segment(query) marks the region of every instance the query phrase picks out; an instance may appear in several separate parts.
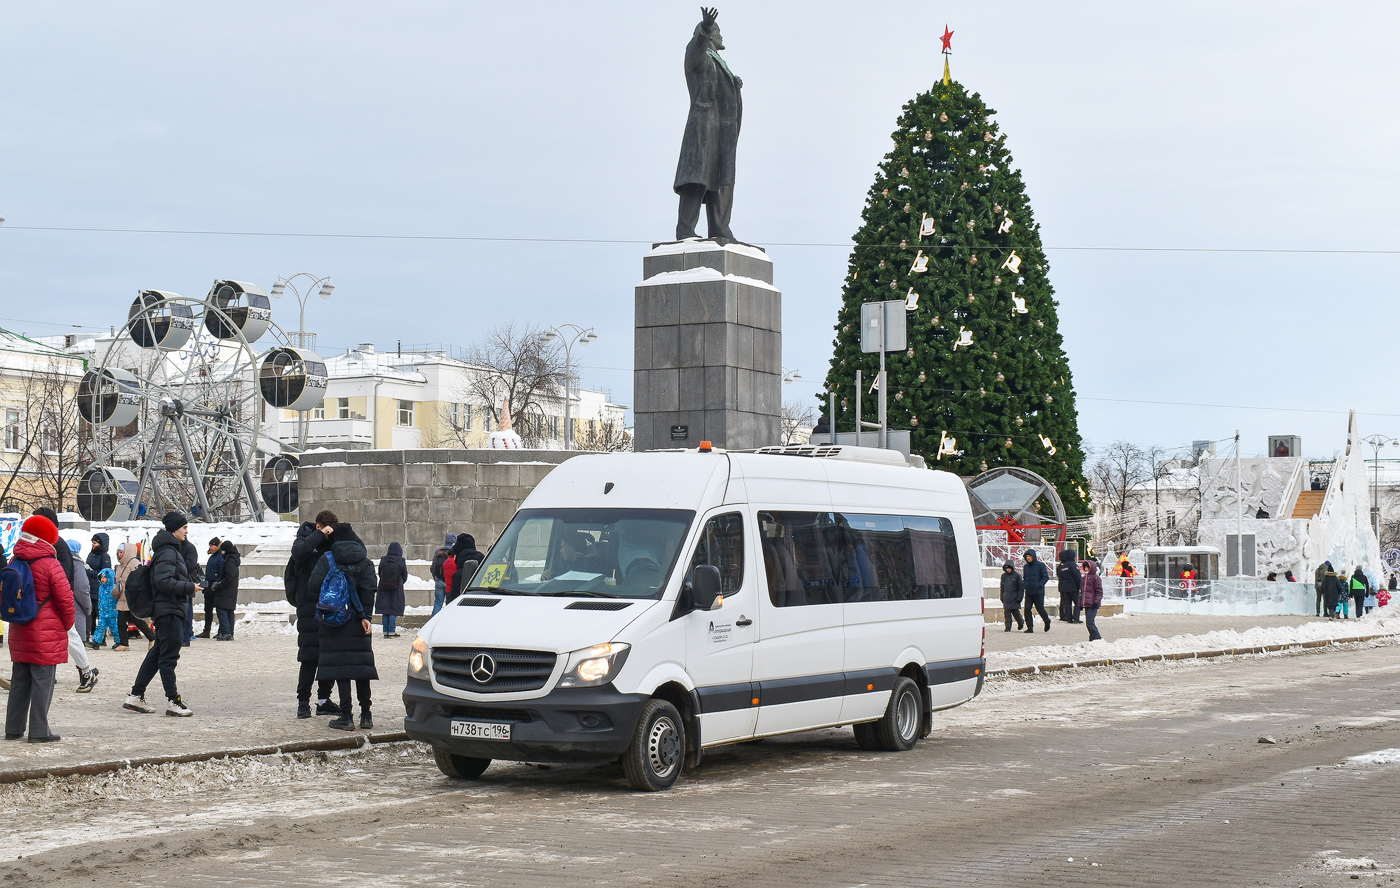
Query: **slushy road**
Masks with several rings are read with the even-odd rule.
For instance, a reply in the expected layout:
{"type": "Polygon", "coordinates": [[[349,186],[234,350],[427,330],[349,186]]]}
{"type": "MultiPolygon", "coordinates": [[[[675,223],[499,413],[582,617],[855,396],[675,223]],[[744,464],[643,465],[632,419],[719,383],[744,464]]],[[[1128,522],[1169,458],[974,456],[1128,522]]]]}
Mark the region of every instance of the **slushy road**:
{"type": "Polygon", "coordinates": [[[496,762],[479,782],[461,784],[442,778],[421,748],[403,743],[340,755],[306,755],[165,766],[101,777],[52,780],[0,788],[0,814],[7,826],[0,884],[165,886],[488,885],[824,886],[1269,885],[1392,884],[1400,870],[1400,660],[1392,643],[1286,655],[1130,666],[994,680],[974,703],[936,716],[935,733],[908,754],[872,754],[859,751],[846,728],[714,750],[669,793],[629,792],[616,766],[534,766],[496,762]]]}

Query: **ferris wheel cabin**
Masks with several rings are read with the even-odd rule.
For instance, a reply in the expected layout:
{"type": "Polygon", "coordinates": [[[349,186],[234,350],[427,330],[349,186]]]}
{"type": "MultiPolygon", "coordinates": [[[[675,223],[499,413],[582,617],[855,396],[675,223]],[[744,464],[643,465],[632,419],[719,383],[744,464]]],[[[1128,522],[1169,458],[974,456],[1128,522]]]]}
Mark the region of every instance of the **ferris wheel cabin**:
{"type": "Polygon", "coordinates": [[[193,334],[195,323],[194,313],[190,305],[183,303],[179,294],[156,290],[140,290],[129,311],[128,325],[133,341],[142,348],[153,348],[169,351],[183,348],[193,334]]]}
{"type": "Polygon", "coordinates": [[[234,340],[241,334],[248,343],[255,343],[266,333],[271,323],[272,313],[270,296],[254,283],[218,279],[213,285],[206,298],[205,327],[212,335],[221,340],[234,340]]]}
{"type": "Polygon", "coordinates": [[[123,427],[135,420],[141,403],[139,382],[132,373],[118,368],[101,368],[87,371],[79,382],[77,393],[78,410],[83,420],[92,425],[123,427]]]}
{"type": "Polygon", "coordinates": [[[76,498],[79,512],[87,521],[127,521],[136,517],[139,484],[133,472],[123,468],[107,466],[93,466],[85,471],[79,481],[76,498]]]}
{"type": "Polygon", "coordinates": [[[259,363],[259,386],[262,397],[271,407],[300,411],[309,410],[323,401],[328,383],[327,367],[320,357],[311,351],[288,346],[273,348],[263,356],[259,363]]]}

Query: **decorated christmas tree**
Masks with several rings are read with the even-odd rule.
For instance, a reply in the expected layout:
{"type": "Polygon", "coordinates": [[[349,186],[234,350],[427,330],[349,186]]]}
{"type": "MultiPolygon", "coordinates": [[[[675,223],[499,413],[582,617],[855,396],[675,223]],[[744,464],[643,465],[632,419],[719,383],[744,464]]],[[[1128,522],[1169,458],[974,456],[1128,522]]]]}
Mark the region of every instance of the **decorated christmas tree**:
{"type": "Polygon", "coordinates": [[[1056,487],[1070,516],[1089,513],[1073,382],[1059,329],[1048,266],[1026,191],[990,107],[948,76],[946,61],[943,81],[906,104],[866,202],[846,277],[827,389],[836,396],[836,431],[855,430],[855,372],[863,371],[863,420],[877,421],[876,397],[870,386],[877,379],[879,355],[861,353],[861,306],[865,303],[904,299],[908,324],[908,351],[887,354],[887,407],[889,428],[911,430],[912,448],[932,465],[967,477],[997,466],[1022,466],[1040,474],[1056,487]]]}

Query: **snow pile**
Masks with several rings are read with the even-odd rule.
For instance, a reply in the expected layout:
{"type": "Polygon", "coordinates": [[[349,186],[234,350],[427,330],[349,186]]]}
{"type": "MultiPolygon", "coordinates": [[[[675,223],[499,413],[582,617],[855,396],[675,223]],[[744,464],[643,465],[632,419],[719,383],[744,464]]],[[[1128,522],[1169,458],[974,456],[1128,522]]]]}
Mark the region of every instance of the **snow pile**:
{"type": "Polygon", "coordinates": [[[271,635],[296,635],[295,625],[289,619],[294,610],[292,606],[284,600],[271,602],[251,603],[239,606],[244,616],[235,623],[235,637],[241,634],[262,636],[271,635]]]}
{"type": "Polygon", "coordinates": [[[1384,617],[1377,611],[1358,620],[1320,620],[1299,625],[1267,628],[1255,627],[1245,630],[1222,630],[1196,635],[1180,635],[1165,639],[1154,635],[1095,642],[1082,641],[1074,644],[1041,646],[988,654],[988,669],[1012,668],[1039,663],[1070,663],[1102,659],[1121,660],[1157,655],[1293,644],[1310,641],[1378,635],[1400,635],[1400,615],[1384,617]]]}
{"type": "MultiPolygon", "coordinates": [[[[209,539],[231,540],[237,545],[246,549],[268,543],[290,547],[294,541],[298,525],[294,522],[218,522],[209,524],[190,523],[189,539],[199,552],[202,562],[209,539]]],[[[149,557],[151,540],[162,527],[160,521],[134,521],[130,522],[92,522],[90,531],[70,529],[60,532],[64,538],[77,540],[83,547],[81,554],[85,559],[92,536],[100,531],[110,537],[112,555],[121,543],[130,542],[143,544],[143,552],[149,557]]]]}
{"type": "Polygon", "coordinates": [[[1351,757],[1347,760],[1360,765],[1377,764],[1393,764],[1400,763],[1400,749],[1394,748],[1389,748],[1372,753],[1351,757]]]}

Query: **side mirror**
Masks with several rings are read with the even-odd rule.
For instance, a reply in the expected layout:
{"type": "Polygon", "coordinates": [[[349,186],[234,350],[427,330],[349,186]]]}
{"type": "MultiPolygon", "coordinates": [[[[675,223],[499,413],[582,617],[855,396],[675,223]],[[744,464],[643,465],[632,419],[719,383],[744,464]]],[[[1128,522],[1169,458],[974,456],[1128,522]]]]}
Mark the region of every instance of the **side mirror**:
{"type": "Polygon", "coordinates": [[[718,568],[712,565],[700,565],[694,568],[690,586],[691,602],[695,610],[712,610],[721,594],[721,576],[718,568]]]}

